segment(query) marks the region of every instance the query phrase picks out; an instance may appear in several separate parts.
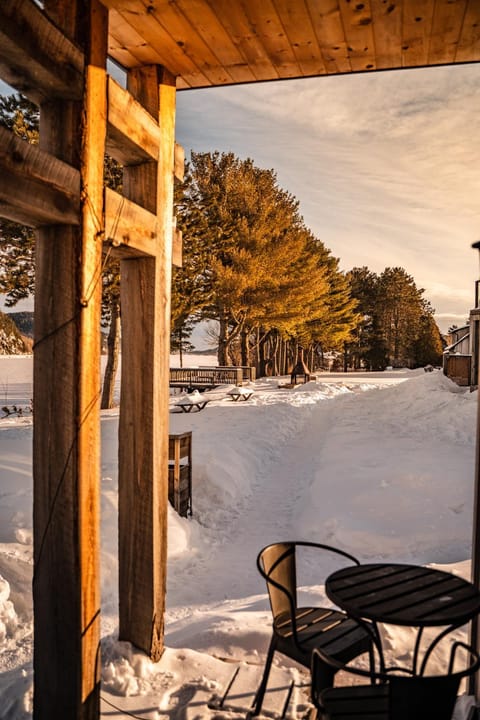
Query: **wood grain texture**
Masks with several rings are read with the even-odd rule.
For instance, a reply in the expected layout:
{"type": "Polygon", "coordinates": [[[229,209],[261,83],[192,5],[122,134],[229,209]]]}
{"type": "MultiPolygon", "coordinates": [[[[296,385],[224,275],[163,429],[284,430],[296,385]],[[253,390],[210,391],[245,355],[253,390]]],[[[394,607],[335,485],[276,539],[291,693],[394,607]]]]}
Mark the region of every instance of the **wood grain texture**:
{"type": "Polygon", "coordinates": [[[33,584],[35,641],[34,650],[35,689],[34,718],[44,720],[53,716],[93,720],[99,716],[100,589],[99,585],[100,375],[100,277],[103,228],[103,157],[106,128],[106,60],[107,18],[103,7],[95,0],[82,6],[84,15],[77,16],[75,4],[50,3],[53,16],[58,9],[69,26],[72,21],[87,57],[83,103],[51,102],[41,107],[40,147],[81,171],[80,227],[46,227],[39,230],[36,258],[34,388],[34,580],[33,584]]]}
{"type": "Polygon", "coordinates": [[[45,15],[33,0],[3,0],[0,4],[0,77],[37,104],[51,98],[81,99],[83,84],[83,54],[45,15]]]}
{"type": "Polygon", "coordinates": [[[113,252],[118,257],[124,257],[155,256],[157,247],[157,218],[154,214],[107,187],[105,193],[106,223],[105,238],[107,243],[113,246],[113,252]]]}
{"type": "Polygon", "coordinates": [[[480,50],[478,14],[480,8],[478,0],[332,0],[248,0],[233,2],[226,0],[161,0],[152,4],[147,0],[105,0],[112,14],[110,52],[128,67],[161,62],[176,78],[177,88],[183,89],[268,80],[406,67],[480,61],[480,50]]]}
{"type": "Polygon", "coordinates": [[[402,65],[406,67],[419,65],[423,66],[428,64],[430,38],[431,38],[434,7],[430,0],[405,0],[403,8],[402,35],[402,65]]]}
{"type": "Polygon", "coordinates": [[[16,136],[6,128],[0,127],[0,201],[10,208],[8,217],[14,221],[21,222],[33,227],[49,224],[65,224],[78,225],[80,221],[79,205],[80,199],[80,174],[78,170],[48,153],[16,136]]]}
{"type": "Polygon", "coordinates": [[[122,387],[119,432],[119,537],[120,637],[129,640],[142,649],[154,660],[158,660],[163,652],[167,547],[168,459],[168,408],[170,288],[171,281],[175,109],[175,79],[157,66],[130,71],[128,79],[129,90],[153,116],[157,116],[161,132],[158,163],[126,169],[124,186],[137,202],[157,214],[157,239],[154,257],[122,261],[121,301],[122,305],[122,387]]]}
{"type": "Polygon", "coordinates": [[[107,146],[109,154],[124,165],[136,164],[157,159],[160,139],[160,130],[158,124],[149,112],[145,110],[141,104],[137,102],[129,92],[121,87],[114,79],[108,78],[108,125],[107,146]]]}

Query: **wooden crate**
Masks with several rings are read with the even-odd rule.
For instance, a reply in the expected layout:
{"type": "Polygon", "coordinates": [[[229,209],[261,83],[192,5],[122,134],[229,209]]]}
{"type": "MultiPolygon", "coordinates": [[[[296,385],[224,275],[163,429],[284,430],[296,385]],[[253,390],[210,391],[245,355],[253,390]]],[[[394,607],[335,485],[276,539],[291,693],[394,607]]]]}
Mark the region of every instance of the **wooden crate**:
{"type": "Polygon", "coordinates": [[[444,373],[457,384],[461,386],[467,386],[471,384],[471,364],[472,360],[471,355],[452,354],[444,356],[444,373]]]}
{"type": "Polygon", "coordinates": [[[192,456],[191,452],[192,442],[192,431],[179,434],[169,435],[169,457],[168,496],[171,504],[180,516],[185,517],[192,514],[192,456]]]}

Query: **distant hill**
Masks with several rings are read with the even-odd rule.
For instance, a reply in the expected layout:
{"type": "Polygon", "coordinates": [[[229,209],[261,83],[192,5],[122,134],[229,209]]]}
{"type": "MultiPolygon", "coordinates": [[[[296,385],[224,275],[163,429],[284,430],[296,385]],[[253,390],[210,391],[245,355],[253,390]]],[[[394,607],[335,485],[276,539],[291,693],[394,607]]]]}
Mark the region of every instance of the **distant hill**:
{"type": "Polygon", "coordinates": [[[214,349],[193,350],[188,352],[190,353],[187,354],[198,355],[216,355],[217,353],[217,348],[213,348],[214,349]]]}
{"type": "Polygon", "coordinates": [[[11,355],[27,353],[31,351],[31,343],[27,337],[23,337],[11,316],[0,311],[0,355],[11,355]]]}
{"type": "Polygon", "coordinates": [[[33,339],[34,335],[34,313],[31,311],[24,311],[22,312],[9,312],[8,315],[14,322],[22,335],[33,339]]]}

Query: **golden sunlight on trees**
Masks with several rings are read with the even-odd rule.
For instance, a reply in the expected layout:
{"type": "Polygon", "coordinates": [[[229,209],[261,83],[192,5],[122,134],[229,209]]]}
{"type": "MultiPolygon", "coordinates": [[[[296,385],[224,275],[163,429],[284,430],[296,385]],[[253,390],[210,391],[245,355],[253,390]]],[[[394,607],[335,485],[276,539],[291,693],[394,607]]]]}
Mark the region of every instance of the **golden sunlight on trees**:
{"type": "Polygon", "coordinates": [[[244,365],[255,364],[261,374],[269,370],[282,372],[295,355],[298,343],[309,350],[327,343],[329,348],[341,346],[357,323],[349,287],[329,251],[305,226],[299,213],[297,199],[278,186],[275,171],[256,168],[251,159],[241,160],[230,153],[193,153],[177,207],[178,221],[183,232],[184,246],[184,267],[176,272],[173,293],[173,319],[175,331],[184,322],[187,309],[199,318],[217,320],[219,325],[218,358],[220,366],[235,363],[244,365]],[[283,361],[279,362],[279,347],[286,342],[290,345],[283,361]]]}

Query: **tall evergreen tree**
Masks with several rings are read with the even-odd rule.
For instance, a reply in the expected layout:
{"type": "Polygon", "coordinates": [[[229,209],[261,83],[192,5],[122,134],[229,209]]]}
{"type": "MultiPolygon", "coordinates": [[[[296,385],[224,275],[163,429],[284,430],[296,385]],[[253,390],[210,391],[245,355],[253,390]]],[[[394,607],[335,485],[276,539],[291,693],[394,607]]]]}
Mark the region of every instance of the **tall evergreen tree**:
{"type": "MultiPolygon", "coordinates": [[[[0,293],[6,295],[6,306],[13,306],[20,300],[28,298],[34,291],[34,234],[32,229],[5,219],[0,218],[0,293]]],[[[32,144],[38,144],[39,109],[22,95],[15,94],[7,97],[0,97],[0,125],[7,128],[20,138],[32,144]]]]}
{"type": "MultiPolygon", "coordinates": [[[[250,159],[241,160],[230,153],[193,153],[183,190],[183,197],[178,204],[179,223],[184,235],[184,268],[176,277],[195,284],[198,290],[195,306],[200,312],[199,317],[217,320],[219,325],[219,364],[228,364],[241,345],[243,362],[251,345],[247,338],[265,339],[273,330],[287,337],[318,335],[321,318],[324,335],[327,336],[327,318],[330,323],[330,339],[344,331],[352,308],[347,302],[348,288],[340,289],[341,282],[336,263],[324,246],[305,227],[294,197],[279,187],[274,171],[257,168],[250,159]],[[336,281],[336,298],[333,286],[336,281]]],[[[174,305],[181,306],[181,297],[174,305]]]]}
{"type": "Polygon", "coordinates": [[[352,269],[348,275],[353,294],[358,300],[363,319],[357,330],[356,342],[350,346],[350,353],[356,362],[361,361],[372,369],[382,369],[389,365],[405,365],[411,367],[428,364],[439,364],[442,350],[441,334],[434,320],[434,311],[430,304],[423,296],[424,290],[417,288],[413,278],[402,268],[386,268],[379,276],[364,267],[352,269]]]}

